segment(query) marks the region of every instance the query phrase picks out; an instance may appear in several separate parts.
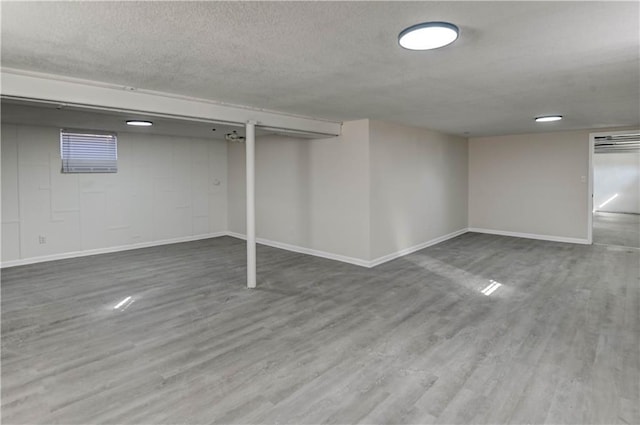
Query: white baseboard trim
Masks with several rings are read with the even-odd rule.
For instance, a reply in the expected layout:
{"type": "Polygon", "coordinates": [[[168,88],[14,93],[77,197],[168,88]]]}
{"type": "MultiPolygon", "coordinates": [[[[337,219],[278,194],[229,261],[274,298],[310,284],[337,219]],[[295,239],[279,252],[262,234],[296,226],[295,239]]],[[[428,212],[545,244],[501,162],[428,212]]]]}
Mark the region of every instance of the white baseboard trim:
{"type": "MultiPolygon", "coordinates": [[[[454,232],[378,258],[371,261],[284,243],[261,238],[257,238],[257,243],[272,247],[347,263],[367,268],[371,268],[392,260],[412,253],[456,237],[468,232],[473,232],[540,240],[579,244],[588,244],[587,239],[572,238],[532,234],[477,228],[465,228],[454,232]]],[[[7,261],[0,263],[0,268],[6,268],[43,262],[131,250],[170,244],[227,236],[246,240],[246,235],[229,231],[222,231],[213,233],[155,241],[120,246],[78,251],[7,261]]]]}
{"type": "MultiPolygon", "coordinates": [[[[290,251],[348,263],[363,267],[370,268],[374,267],[378,265],[425,248],[445,241],[460,235],[466,233],[467,229],[465,228],[420,244],[415,246],[392,253],[371,261],[341,255],[288,244],[269,240],[257,237],[256,242],[260,244],[290,251]]],[[[239,239],[246,240],[246,235],[234,232],[227,232],[228,236],[234,237],[239,239]]]]}
{"type": "Polygon", "coordinates": [[[0,264],[0,268],[5,268],[51,261],[65,259],[89,256],[144,248],[170,244],[213,238],[227,235],[226,231],[212,233],[154,241],[111,247],[69,252],[22,259],[6,261],[0,264]]]}
{"type": "MultiPolygon", "coordinates": [[[[352,264],[364,267],[370,267],[369,261],[361,259],[327,252],[313,249],[270,240],[261,238],[256,238],[256,242],[260,244],[293,252],[305,254],[352,264]]],[[[226,235],[239,239],[246,240],[246,235],[229,231],[226,235]]]]}
{"type": "Polygon", "coordinates": [[[369,262],[369,267],[374,267],[397,258],[401,257],[448,240],[456,237],[468,232],[468,228],[465,228],[436,238],[402,250],[380,257],[369,262]]]}
{"type": "Polygon", "coordinates": [[[588,245],[589,243],[587,239],[565,237],[545,235],[524,233],[505,231],[489,229],[479,228],[469,228],[468,231],[471,232],[505,236],[548,241],[568,243],[579,244],[584,244],[588,245]]]}

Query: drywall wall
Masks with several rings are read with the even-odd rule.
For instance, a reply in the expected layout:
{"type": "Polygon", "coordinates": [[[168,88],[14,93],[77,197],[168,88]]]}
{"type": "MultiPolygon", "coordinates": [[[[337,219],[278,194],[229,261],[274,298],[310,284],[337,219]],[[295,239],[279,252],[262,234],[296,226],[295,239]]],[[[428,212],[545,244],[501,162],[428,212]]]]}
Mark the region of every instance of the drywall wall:
{"type": "Polygon", "coordinates": [[[578,242],[587,240],[589,131],[573,131],[549,133],[477,138],[469,139],[469,227],[487,231],[523,234],[542,238],[578,242]]]}
{"type": "Polygon", "coordinates": [[[370,121],[370,139],[371,195],[370,199],[371,221],[371,260],[417,246],[459,231],[464,231],[467,227],[468,178],[467,174],[468,154],[467,139],[451,136],[424,129],[408,127],[380,121],[370,121]]]}
{"type": "Polygon", "coordinates": [[[640,150],[635,152],[613,153],[602,153],[594,154],[593,160],[594,172],[594,209],[599,211],[631,213],[640,214],[640,150]]]}
{"type": "MultiPolygon", "coordinates": [[[[328,139],[309,140],[278,136],[259,137],[256,141],[256,233],[258,238],[293,246],[360,260],[368,260],[369,254],[369,120],[344,122],[342,136],[328,139]]],[[[245,145],[230,142],[228,146],[229,157],[228,170],[228,225],[231,232],[244,234],[246,226],[245,203],[245,145]]]]}
{"type": "Polygon", "coordinates": [[[54,257],[59,254],[89,251],[207,235],[226,230],[227,147],[226,142],[201,139],[127,133],[118,133],[118,174],[60,174],[59,128],[3,124],[2,129],[2,264],[40,257],[54,257]]]}
{"type": "MultiPolygon", "coordinates": [[[[304,140],[274,136],[259,138],[256,143],[256,203],[257,237],[266,241],[359,260],[363,265],[384,257],[466,229],[468,213],[467,143],[466,139],[426,130],[382,122],[361,120],[344,123],[342,137],[322,140],[304,140]]],[[[245,234],[245,165],[244,144],[230,143],[229,148],[229,203],[229,230],[234,233],[245,234]]]]}

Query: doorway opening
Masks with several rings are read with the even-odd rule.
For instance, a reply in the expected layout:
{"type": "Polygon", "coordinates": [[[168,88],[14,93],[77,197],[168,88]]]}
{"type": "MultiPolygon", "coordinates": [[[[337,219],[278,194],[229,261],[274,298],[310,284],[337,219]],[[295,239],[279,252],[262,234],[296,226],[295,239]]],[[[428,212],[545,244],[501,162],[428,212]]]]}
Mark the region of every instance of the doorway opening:
{"type": "Polygon", "coordinates": [[[640,131],[596,134],[591,135],[592,178],[591,203],[590,215],[591,219],[591,239],[594,244],[628,247],[640,249],[640,131]]]}

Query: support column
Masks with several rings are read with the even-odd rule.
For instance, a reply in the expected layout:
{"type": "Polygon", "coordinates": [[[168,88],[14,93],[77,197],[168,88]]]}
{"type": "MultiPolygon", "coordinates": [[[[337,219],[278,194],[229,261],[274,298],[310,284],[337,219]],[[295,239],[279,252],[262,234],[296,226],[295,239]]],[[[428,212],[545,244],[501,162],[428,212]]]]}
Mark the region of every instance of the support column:
{"type": "Polygon", "coordinates": [[[246,213],[247,253],[247,288],[256,288],[256,245],[255,222],[255,125],[255,121],[248,121],[246,124],[246,139],[245,143],[246,149],[246,213]]]}

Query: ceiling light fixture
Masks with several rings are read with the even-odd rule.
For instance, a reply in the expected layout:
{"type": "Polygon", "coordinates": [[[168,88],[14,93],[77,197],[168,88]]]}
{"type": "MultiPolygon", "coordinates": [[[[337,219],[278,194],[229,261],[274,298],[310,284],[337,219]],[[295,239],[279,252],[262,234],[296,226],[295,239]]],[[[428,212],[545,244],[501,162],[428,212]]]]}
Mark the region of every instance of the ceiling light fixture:
{"type": "Polygon", "coordinates": [[[453,24],[445,22],[425,22],[408,27],[401,32],[398,37],[398,42],[403,48],[411,50],[428,50],[435,49],[446,46],[452,43],[458,38],[459,32],[459,28],[453,24]]]}
{"type": "Polygon", "coordinates": [[[150,121],[136,120],[130,120],[126,121],[126,124],[130,126],[137,126],[146,127],[151,126],[154,124],[150,121]]]}
{"type": "Polygon", "coordinates": [[[551,115],[547,116],[540,116],[535,118],[535,121],[538,122],[550,122],[559,121],[563,119],[564,118],[560,115],[551,115]]]}

